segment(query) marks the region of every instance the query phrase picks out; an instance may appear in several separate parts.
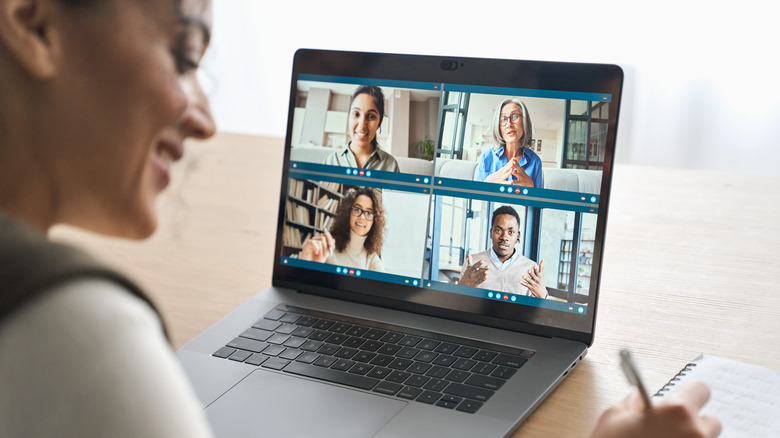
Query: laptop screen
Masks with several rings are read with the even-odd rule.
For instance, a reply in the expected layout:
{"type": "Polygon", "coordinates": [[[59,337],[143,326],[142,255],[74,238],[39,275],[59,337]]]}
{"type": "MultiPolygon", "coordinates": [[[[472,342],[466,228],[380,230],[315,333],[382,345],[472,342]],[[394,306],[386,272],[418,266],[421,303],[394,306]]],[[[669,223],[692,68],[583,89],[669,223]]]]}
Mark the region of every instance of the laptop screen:
{"type": "Polygon", "coordinates": [[[595,314],[622,75],[616,66],[522,61],[448,58],[302,50],[296,55],[292,83],[274,278],[275,285],[501,327],[579,337],[590,342],[595,314]]]}

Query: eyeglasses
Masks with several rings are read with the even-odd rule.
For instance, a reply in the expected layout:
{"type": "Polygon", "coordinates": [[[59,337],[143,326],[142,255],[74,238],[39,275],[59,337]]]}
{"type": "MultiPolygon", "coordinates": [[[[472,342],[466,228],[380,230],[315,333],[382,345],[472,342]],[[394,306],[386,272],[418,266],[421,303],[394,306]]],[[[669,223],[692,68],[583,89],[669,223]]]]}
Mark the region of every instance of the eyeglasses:
{"type": "Polygon", "coordinates": [[[517,113],[513,113],[509,116],[501,116],[499,119],[500,125],[505,125],[509,122],[515,123],[519,119],[522,117],[521,114],[517,113]]]}
{"type": "Polygon", "coordinates": [[[351,215],[357,217],[364,216],[366,220],[371,221],[373,221],[376,212],[372,211],[364,210],[358,207],[352,205],[351,210],[351,215]]]}

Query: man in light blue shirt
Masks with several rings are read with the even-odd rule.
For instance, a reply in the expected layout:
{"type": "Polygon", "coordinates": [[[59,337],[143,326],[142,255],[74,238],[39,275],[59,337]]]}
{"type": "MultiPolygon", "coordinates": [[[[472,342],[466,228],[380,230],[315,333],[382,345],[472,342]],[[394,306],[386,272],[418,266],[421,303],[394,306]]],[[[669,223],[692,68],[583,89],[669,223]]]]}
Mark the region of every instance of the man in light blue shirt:
{"type": "Polygon", "coordinates": [[[487,250],[469,256],[461,271],[461,278],[459,284],[474,287],[546,299],[549,294],[544,284],[543,261],[537,266],[535,262],[519,254],[515,247],[519,238],[519,216],[514,208],[507,206],[502,206],[494,210],[491,221],[491,233],[492,247],[487,250]]]}

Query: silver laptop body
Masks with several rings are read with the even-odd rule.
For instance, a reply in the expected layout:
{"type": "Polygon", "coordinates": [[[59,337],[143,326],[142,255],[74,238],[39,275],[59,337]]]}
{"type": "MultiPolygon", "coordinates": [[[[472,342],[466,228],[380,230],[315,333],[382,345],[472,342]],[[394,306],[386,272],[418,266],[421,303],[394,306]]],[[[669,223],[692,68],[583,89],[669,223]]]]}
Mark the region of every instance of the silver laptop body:
{"type": "Polygon", "coordinates": [[[296,53],[292,74],[288,125],[272,285],[177,351],[218,437],[282,436],[387,437],[434,436],[509,436],[583,359],[593,339],[622,81],[621,68],[611,65],[346,52],[302,49],[296,53]],[[341,207],[367,218],[363,210],[347,204],[353,192],[363,187],[380,194],[384,222],[381,265],[355,266],[331,258],[323,262],[309,260],[303,253],[305,242],[333,228],[341,207]],[[495,256],[492,213],[504,205],[517,212],[518,239],[513,251],[518,257],[493,272],[524,260],[537,265],[543,260],[547,299],[536,298],[517,284],[492,288],[460,284],[469,255],[495,256]],[[523,158],[534,186],[485,182],[482,177],[502,154],[491,125],[497,105],[509,97],[522,100],[533,123],[532,138],[523,158]],[[379,87],[384,95],[384,117],[377,138],[380,149],[394,158],[398,169],[346,166],[334,156],[349,152],[352,94],[365,85],[379,87]]]}

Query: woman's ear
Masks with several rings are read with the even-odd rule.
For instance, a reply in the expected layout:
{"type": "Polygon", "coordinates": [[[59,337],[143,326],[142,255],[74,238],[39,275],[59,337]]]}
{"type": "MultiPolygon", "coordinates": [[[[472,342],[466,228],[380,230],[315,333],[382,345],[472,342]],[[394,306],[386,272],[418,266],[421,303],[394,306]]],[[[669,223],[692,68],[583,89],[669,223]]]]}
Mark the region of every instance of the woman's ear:
{"type": "Polygon", "coordinates": [[[56,33],[52,26],[54,13],[60,10],[51,0],[0,0],[0,42],[11,57],[17,61],[18,65],[32,76],[42,80],[52,76],[56,69],[57,47],[55,38],[56,33]]]}

